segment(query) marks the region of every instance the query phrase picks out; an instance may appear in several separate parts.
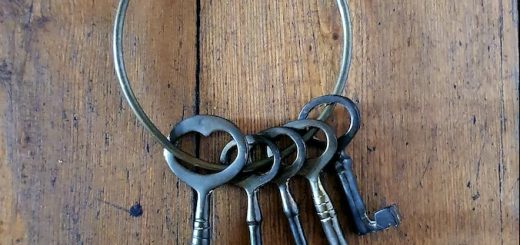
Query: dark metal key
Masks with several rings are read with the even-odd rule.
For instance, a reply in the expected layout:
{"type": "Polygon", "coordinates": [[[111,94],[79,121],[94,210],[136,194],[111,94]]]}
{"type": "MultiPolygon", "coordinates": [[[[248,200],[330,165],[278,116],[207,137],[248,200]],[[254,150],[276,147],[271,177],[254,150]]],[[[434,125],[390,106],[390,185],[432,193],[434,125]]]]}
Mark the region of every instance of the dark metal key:
{"type": "MultiPolygon", "coordinates": [[[[246,175],[240,174],[231,181],[236,185],[244,189],[247,195],[248,204],[246,221],[248,225],[250,241],[251,245],[262,245],[261,228],[262,217],[257,194],[259,189],[259,188],[271,181],[276,175],[281,165],[281,156],[278,147],[271,141],[260,135],[247,135],[246,139],[249,146],[249,151],[255,145],[262,144],[267,146],[272,156],[272,164],[268,170],[264,173],[258,173],[252,172],[246,175]]],[[[224,163],[228,161],[231,151],[236,145],[235,141],[231,141],[223,149],[220,156],[220,161],[224,163]]],[[[251,163],[250,158],[248,163],[251,163]]]]}
{"type": "Polygon", "coordinates": [[[271,182],[275,183],[278,187],[281,198],[283,210],[289,224],[294,241],[294,244],[299,245],[306,245],[307,243],[302,226],[299,219],[299,212],[297,204],[292,195],[289,188],[289,180],[298,173],[301,168],[302,168],[305,161],[306,149],[305,142],[302,136],[296,130],[285,127],[273,127],[275,128],[270,128],[259,133],[259,134],[272,139],[282,136],[287,136],[292,140],[296,149],[296,156],[292,164],[282,166],[277,175],[271,182]]]}
{"type": "Polygon", "coordinates": [[[304,130],[312,128],[320,129],[325,135],[326,139],[326,147],[323,153],[318,158],[312,159],[307,159],[299,174],[305,177],[309,183],[316,212],[321,222],[323,230],[329,243],[335,245],[346,245],[347,243],[337,218],[335,210],[330,199],[321,182],[320,175],[323,169],[331,160],[333,158],[337,148],[337,140],[334,132],[332,128],[324,122],[316,120],[296,120],[288,123],[284,126],[300,130],[304,130]]]}
{"type": "Polygon", "coordinates": [[[232,179],[239,173],[246,163],[248,152],[248,147],[244,136],[234,124],[220,117],[202,115],[198,115],[184,120],[178,123],[171,132],[169,138],[172,143],[176,142],[184,135],[191,132],[198,132],[205,136],[209,136],[212,132],[222,131],[230,134],[237,146],[237,156],[233,162],[225,169],[216,173],[205,175],[199,174],[184,167],[172,153],[165,149],[163,153],[168,165],[174,174],[181,180],[196,190],[197,196],[197,200],[195,212],[195,218],[193,226],[192,241],[192,245],[209,245],[211,238],[210,234],[209,211],[209,197],[211,192],[216,188],[228,182],[232,179]]]}
{"type": "Polygon", "coordinates": [[[384,208],[374,213],[374,219],[369,218],[363,201],[359,192],[354,174],[352,168],[352,160],[344,150],[352,140],[360,127],[360,118],[359,111],[355,103],[346,97],[335,95],[326,95],[312,100],[307,104],[303,108],[299,115],[299,119],[305,119],[313,109],[320,105],[338,104],[344,107],[348,112],[350,116],[350,126],[345,134],[338,138],[338,146],[336,154],[334,158],[336,172],[341,182],[344,193],[358,234],[363,235],[373,232],[384,230],[391,227],[397,227],[400,223],[400,219],[396,205],[392,205],[384,208]]]}

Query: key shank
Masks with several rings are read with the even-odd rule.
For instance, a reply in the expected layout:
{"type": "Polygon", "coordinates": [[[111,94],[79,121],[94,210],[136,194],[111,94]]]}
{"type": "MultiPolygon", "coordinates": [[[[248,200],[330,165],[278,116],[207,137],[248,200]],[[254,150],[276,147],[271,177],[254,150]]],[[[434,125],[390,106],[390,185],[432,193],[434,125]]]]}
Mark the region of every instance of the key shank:
{"type": "Polygon", "coordinates": [[[249,230],[250,244],[253,245],[262,245],[261,229],[261,225],[262,219],[261,212],[258,201],[257,190],[246,190],[248,201],[247,215],[246,219],[248,226],[249,230]]]}
{"type": "Polygon", "coordinates": [[[192,245],[209,245],[211,237],[210,236],[209,210],[209,204],[210,194],[206,193],[202,193],[197,191],[197,200],[195,213],[195,217],[193,227],[192,241],[192,245]]]}
{"type": "Polygon", "coordinates": [[[294,241],[296,245],[306,245],[307,243],[299,217],[299,211],[296,203],[288,188],[288,182],[283,183],[278,185],[278,186],[281,197],[283,208],[284,213],[289,223],[291,231],[294,241]]]}
{"type": "Polygon", "coordinates": [[[309,179],[309,183],[311,188],[312,194],[313,199],[317,214],[320,219],[322,226],[327,238],[329,244],[338,245],[347,245],[347,242],[344,236],[335,212],[334,208],[328,195],[324,189],[319,178],[315,178],[313,179],[309,179]]]}

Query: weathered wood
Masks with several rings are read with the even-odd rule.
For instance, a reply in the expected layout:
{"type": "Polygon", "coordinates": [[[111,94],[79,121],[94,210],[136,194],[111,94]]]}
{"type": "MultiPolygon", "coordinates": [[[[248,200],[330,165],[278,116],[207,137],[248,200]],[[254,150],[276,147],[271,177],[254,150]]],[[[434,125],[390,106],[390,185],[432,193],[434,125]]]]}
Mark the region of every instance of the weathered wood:
{"type": "MultiPolygon", "coordinates": [[[[346,94],[359,104],[363,126],[348,150],[353,158],[360,188],[370,211],[394,202],[399,205],[403,220],[401,228],[359,238],[352,233],[339,187],[332,175],[325,175],[325,184],[333,200],[349,242],[355,244],[519,244],[519,80],[518,1],[411,1],[376,1],[350,1],[354,27],[354,60],[346,94]]],[[[121,96],[114,74],[110,52],[111,32],[115,1],[0,1],[0,139],[0,244],[187,244],[191,235],[192,191],[173,176],[162,159],[162,149],[139,125],[121,96]],[[141,217],[130,217],[128,208],[139,201],[145,211],[141,217]]],[[[302,105],[311,98],[330,92],[337,72],[342,34],[334,1],[166,1],[133,0],[129,9],[125,42],[127,67],[140,102],[164,133],[176,122],[197,112],[222,116],[234,122],[247,134],[294,119],[302,105]]],[[[215,191],[212,203],[214,244],[246,244],[248,240],[245,219],[246,195],[238,188],[228,186],[215,191]]],[[[276,190],[269,185],[260,192],[264,244],[288,244],[292,242],[276,190]]],[[[310,244],[325,244],[305,181],[297,178],[291,185],[300,208],[302,221],[310,244]]],[[[199,141],[188,139],[185,149],[198,153],[204,159],[215,160],[225,139],[213,137],[199,141]]],[[[330,121],[335,125],[345,124],[342,116],[330,121]]]]}
{"type": "Polygon", "coordinates": [[[499,160],[499,174],[500,182],[499,186],[501,222],[502,243],[519,243],[519,209],[520,205],[519,180],[520,164],[519,147],[519,136],[520,132],[519,125],[520,116],[519,107],[520,100],[519,87],[519,63],[514,61],[518,59],[519,52],[518,41],[519,43],[518,1],[505,1],[498,6],[502,14],[499,27],[501,39],[501,69],[500,73],[501,79],[499,96],[501,105],[500,119],[501,139],[500,146],[501,152],[501,156],[499,160]]]}
{"type": "MultiPolygon", "coordinates": [[[[2,185],[8,195],[1,203],[8,210],[1,220],[1,244],[23,243],[38,244],[95,244],[186,243],[189,230],[187,224],[191,218],[191,190],[178,182],[170,173],[163,160],[161,147],[142,129],[123,100],[114,76],[110,50],[112,23],[116,5],[114,1],[76,2],[48,1],[1,1],[1,24],[2,103],[3,107],[2,169],[7,178],[2,178],[2,185]],[[131,218],[127,211],[137,201],[144,207],[143,217],[131,218]]],[[[195,96],[195,1],[154,1],[153,5],[145,1],[133,1],[128,18],[126,37],[127,63],[135,89],[145,109],[166,133],[176,120],[194,113],[193,103],[195,96]]]]}

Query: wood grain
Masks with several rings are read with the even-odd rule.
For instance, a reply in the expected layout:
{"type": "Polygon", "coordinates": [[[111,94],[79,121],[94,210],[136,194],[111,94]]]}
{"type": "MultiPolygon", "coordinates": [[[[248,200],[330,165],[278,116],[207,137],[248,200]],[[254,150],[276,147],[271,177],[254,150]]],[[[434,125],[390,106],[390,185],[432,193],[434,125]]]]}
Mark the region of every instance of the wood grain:
{"type": "MultiPolygon", "coordinates": [[[[354,24],[354,60],[346,94],[356,102],[361,110],[362,128],[348,150],[354,159],[359,186],[369,211],[397,202],[403,218],[402,227],[360,238],[352,233],[345,202],[333,176],[327,173],[324,179],[350,244],[519,244],[519,72],[518,1],[445,1],[349,0],[354,24]]],[[[110,47],[115,1],[0,1],[0,149],[0,244],[187,244],[191,235],[192,191],[170,173],[162,157],[162,149],[140,126],[123,99],[114,75],[110,47]],[[139,217],[131,217],[127,209],[139,202],[145,212],[139,217]]],[[[162,131],[167,133],[177,121],[197,113],[223,116],[234,122],[246,133],[252,133],[293,120],[303,104],[313,97],[329,93],[337,73],[342,33],[334,1],[317,0],[257,1],[219,0],[153,1],[133,0],[129,9],[125,41],[127,67],[140,102],[162,131]]],[[[214,244],[248,244],[245,194],[238,188],[227,186],[213,193],[212,216],[214,244]]],[[[274,186],[267,186],[260,193],[264,244],[290,244],[292,240],[274,186]]],[[[290,184],[298,203],[309,244],[326,244],[314,212],[307,185],[302,179],[296,179],[290,184]]],[[[189,137],[184,147],[208,160],[215,160],[225,140],[221,136],[198,140],[189,137]]],[[[330,121],[340,132],[346,122],[341,113],[330,121]]]]}

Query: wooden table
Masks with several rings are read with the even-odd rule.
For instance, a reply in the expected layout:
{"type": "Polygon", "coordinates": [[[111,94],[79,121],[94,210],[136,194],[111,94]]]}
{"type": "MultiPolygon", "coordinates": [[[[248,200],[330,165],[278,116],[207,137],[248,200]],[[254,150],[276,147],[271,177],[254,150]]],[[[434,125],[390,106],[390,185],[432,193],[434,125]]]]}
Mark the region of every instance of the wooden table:
{"type": "MultiPolygon", "coordinates": [[[[403,222],[399,228],[363,237],[353,235],[344,200],[334,177],[326,174],[325,181],[350,244],[519,244],[519,85],[518,0],[425,0],[355,0],[350,2],[354,28],[354,59],[346,94],[360,106],[363,127],[350,147],[361,192],[370,211],[395,202],[399,205],[403,222]]],[[[139,124],[123,99],[114,74],[110,50],[112,25],[116,0],[76,1],[20,1],[0,0],[0,7],[0,186],[0,244],[186,244],[190,239],[193,192],[172,175],[162,157],[162,148],[139,124]],[[131,217],[127,209],[139,202],[144,212],[140,217],[131,217]]],[[[130,5],[125,39],[127,67],[137,95],[146,111],[163,132],[168,132],[176,122],[197,113],[223,116],[233,121],[247,134],[294,119],[302,105],[312,98],[330,92],[337,72],[342,33],[334,1],[317,0],[257,1],[134,0],[130,5]]],[[[246,195],[236,187],[217,189],[211,202],[214,244],[248,244],[245,221],[246,195]]],[[[263,234],[264,244],[291,244],[291,239],[275,188],[269,185],[259,193],[264,217],[263,234]]],[[[305,182],[299,178],[291,184],[300,207],[304,227],[310,244],[325,243],[305,182]]],[[[215,160],[225,139],[213,137],[196,144],[194,139],[187,139],[184,148],[209,160],[215,160]]],[[[336,116],[332,123],[342,129],[346,123],[345,117],[336,116]]]]}

